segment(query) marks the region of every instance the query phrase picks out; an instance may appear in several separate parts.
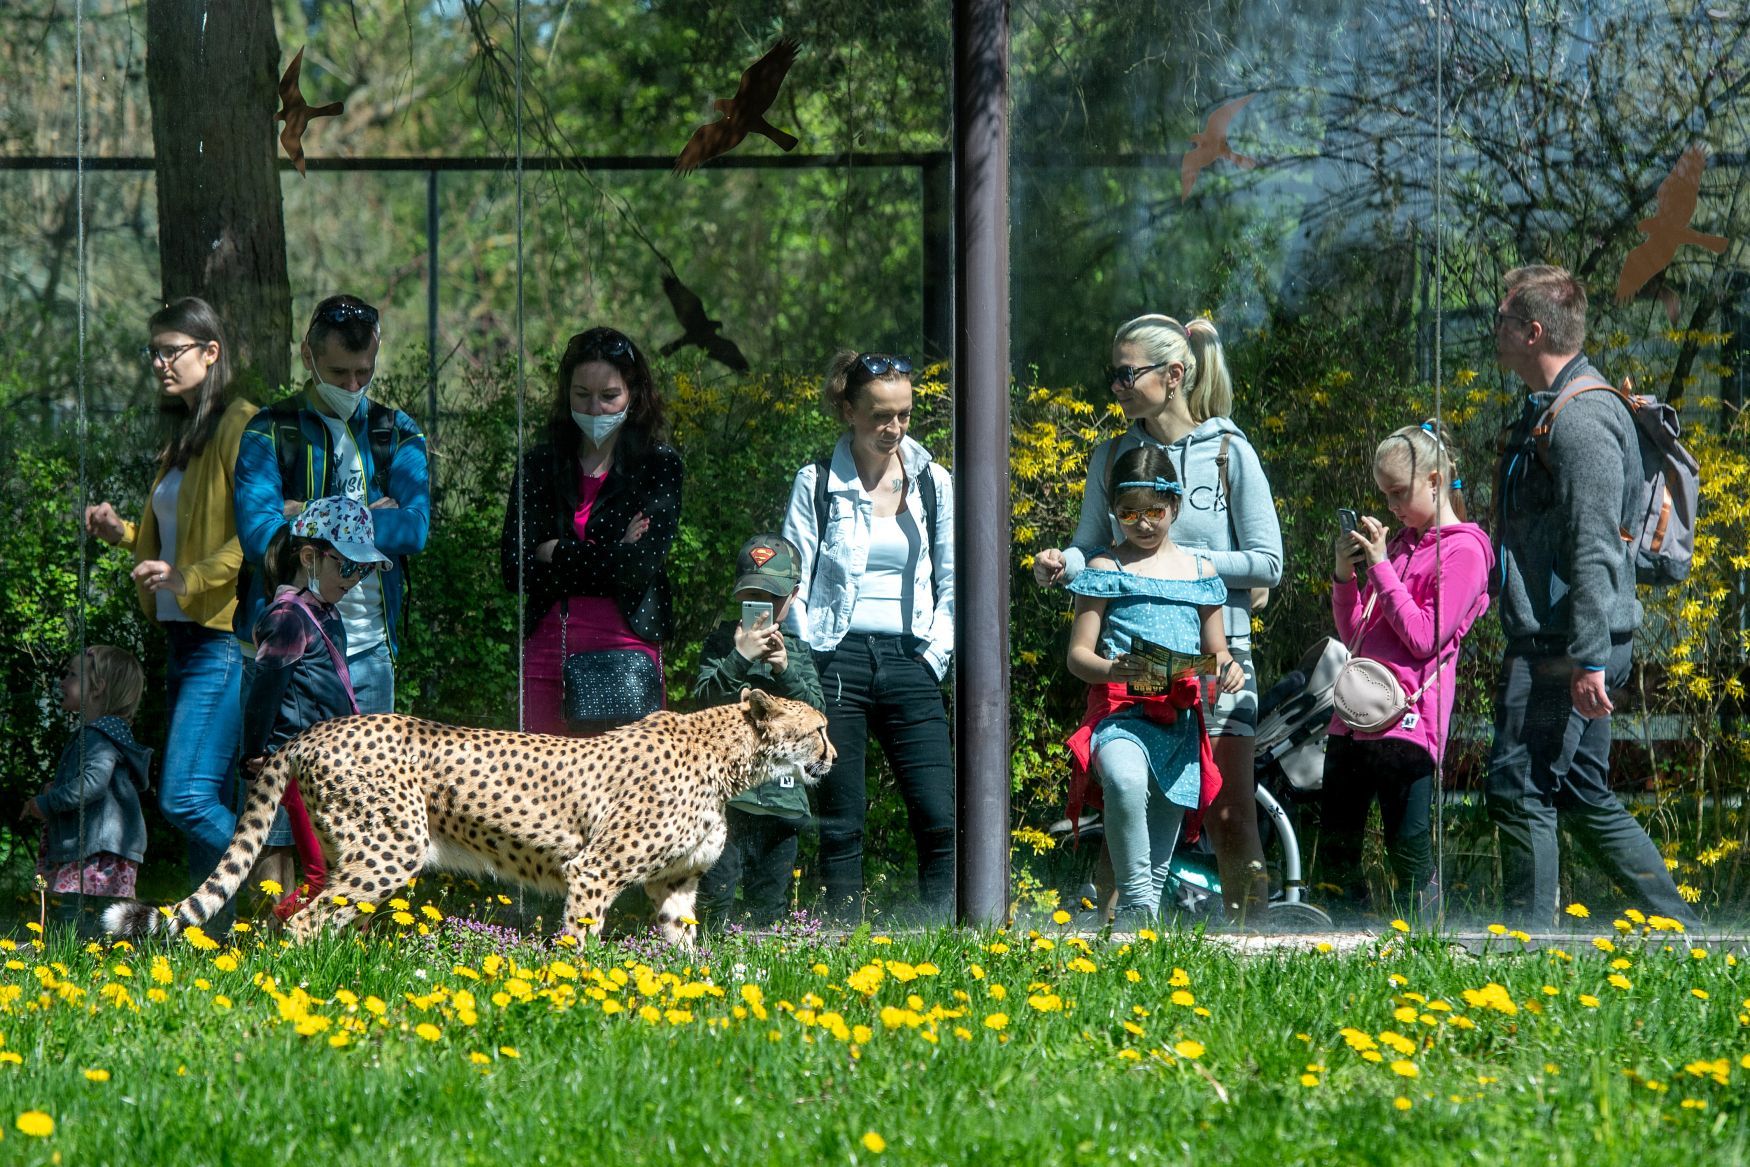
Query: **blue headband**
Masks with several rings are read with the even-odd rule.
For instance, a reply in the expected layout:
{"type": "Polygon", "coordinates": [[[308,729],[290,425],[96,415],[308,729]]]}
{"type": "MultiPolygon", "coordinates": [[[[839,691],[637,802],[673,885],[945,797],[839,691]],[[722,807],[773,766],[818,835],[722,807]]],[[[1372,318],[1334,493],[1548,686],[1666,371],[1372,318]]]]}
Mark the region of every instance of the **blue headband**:
{"type": "Polygon", "coordinates": [[[1159,493],[1182,497],[1183,491],[1180,483],[1159,477],[1149,481],[1138,480],[1121,482],[1117,484],[1116,489],[1121,490],[1133,488],[1149,489],[1159,493]]]}

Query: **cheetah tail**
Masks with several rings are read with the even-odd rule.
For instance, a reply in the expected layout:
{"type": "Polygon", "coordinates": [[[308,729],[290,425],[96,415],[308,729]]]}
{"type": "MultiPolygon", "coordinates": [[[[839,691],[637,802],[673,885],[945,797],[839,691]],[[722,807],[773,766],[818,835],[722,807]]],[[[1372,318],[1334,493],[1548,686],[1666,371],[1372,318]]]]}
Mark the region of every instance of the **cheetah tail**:
{"type": "Polygon", "coordinates": [[[274,754],[250,784],[248,798],[234,834],[216,869],[188,898],[167,908],[136,901],[117,903],[105,911],[101,921],[106,931],[119,937],[135,938],[159,934],[175,935],[211,920],[241,887],[265,843],[277,809],[299,760],[295,743],[274,754]]]}

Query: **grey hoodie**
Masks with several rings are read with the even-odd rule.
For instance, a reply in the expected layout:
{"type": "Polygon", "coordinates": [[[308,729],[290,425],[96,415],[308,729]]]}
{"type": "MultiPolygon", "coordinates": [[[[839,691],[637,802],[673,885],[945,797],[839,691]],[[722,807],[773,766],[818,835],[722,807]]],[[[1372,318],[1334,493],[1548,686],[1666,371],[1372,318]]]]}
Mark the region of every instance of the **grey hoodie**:
{"type": "Polygon", "coordinates": [[[1174,544],[1205,550],[1230,590],[1224,620],[1229,641],[1246,641],[1251,630],[1248,588],[1277,586],[1281,579],[1283,556],[1280,528],[1269,483],[1256,454],[1240,428],[1226,417],[1212,417],[1175,443],[1164,447],[1149,435],[1140,421],[1119,437],[1102,442],[1091,455],[1079,523],[1065,554],[1064,583],[1078,575],[1089,558],[1122,539],[1122,531],[1111,515],[1107,486],[1110,465],[1116,457],[1144,444],[1166,449],[1179,473],[1184,492],[1180,513],[1170,529],[1174,544]],[[1228,476],[1232,499],[1222,498],[1217,460],[1223,435],[1230,438],[1228,476]]]}
{"type": "Polygon", "coordinates": [[[1538,639],[1545,650],[1564,651],[1579,666],[1602,669],[1609,661],[1611,641],[1629,637],[1640,622],[1641,610],[1636,594],[1632,546],[1619,533],[1631,528],[1636,492],[1627,468],[1640,466],[1639,440],[1633,418],[1613,393],[1593,392],[1578,395],[1563,407],[1549,435],[1547,468],[1525,433],[1565,385],[1581,374],[1601,377],[1583,356],[1577,356],[1556,376],[1548,392],[1530,394],[1516,433],[1504,454],[1495,506],[1497,566],[1491,589],[1499,595],[1499,614],[1508,642],[1538,639]]]}

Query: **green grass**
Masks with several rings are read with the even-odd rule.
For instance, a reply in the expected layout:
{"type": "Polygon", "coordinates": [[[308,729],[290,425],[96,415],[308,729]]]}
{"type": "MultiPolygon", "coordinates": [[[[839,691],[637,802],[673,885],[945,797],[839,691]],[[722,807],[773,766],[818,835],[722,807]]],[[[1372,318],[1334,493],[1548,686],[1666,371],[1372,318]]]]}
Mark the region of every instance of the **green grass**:
{"type": "Polygon", "coordinates": [[[1189,934],[1089,945],[1061,933],[804,936],[714,941],[707,965],[677,953],[649,961],[618,945],[508,947],[437,924],[426,937],[382,917],[373,931],[292,949],[252,932],[231,949],[201,951],[186,939],[134,951],[24,938],[0,970],[0,1072],[0,1162],[84,1164],[821,1163],[1460,1163],[1731,1163],[1749,1158],[1750,1006],[1743,963],[1716,951],[1697,959],[1682,936],[1617,932],[1613,953],[1580,936],[1563,953],[1527,950],[1507,936],[1479,958],[1434,936],[1390,936],[1360,951],[1246,955],[1189,934]],[[29,1110],[53,1117],[53,1135],[30,1138],[15,1124],[29,1110]]]}

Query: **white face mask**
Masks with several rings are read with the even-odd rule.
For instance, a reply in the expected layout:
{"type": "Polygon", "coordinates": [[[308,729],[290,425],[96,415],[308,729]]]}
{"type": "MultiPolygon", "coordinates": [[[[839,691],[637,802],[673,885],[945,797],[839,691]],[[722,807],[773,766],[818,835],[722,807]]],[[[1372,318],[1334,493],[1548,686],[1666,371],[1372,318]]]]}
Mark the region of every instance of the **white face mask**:
{"type": "Polygon", "coordinates": [[[368,390],[371,382],[367,382],[355,391],[348,391],[326,383],[312,366],[310,370],[318,396],[342,419],[350,419],[368,390]]]}
{"type": "Polygon", "coordinates": [[[597,415],[590,415],[574,410],[571,415],[578,427],[594,447],[599,447],[609,439],[624,422],[629,412],[629,408],[616,413],[597,415]]]}

